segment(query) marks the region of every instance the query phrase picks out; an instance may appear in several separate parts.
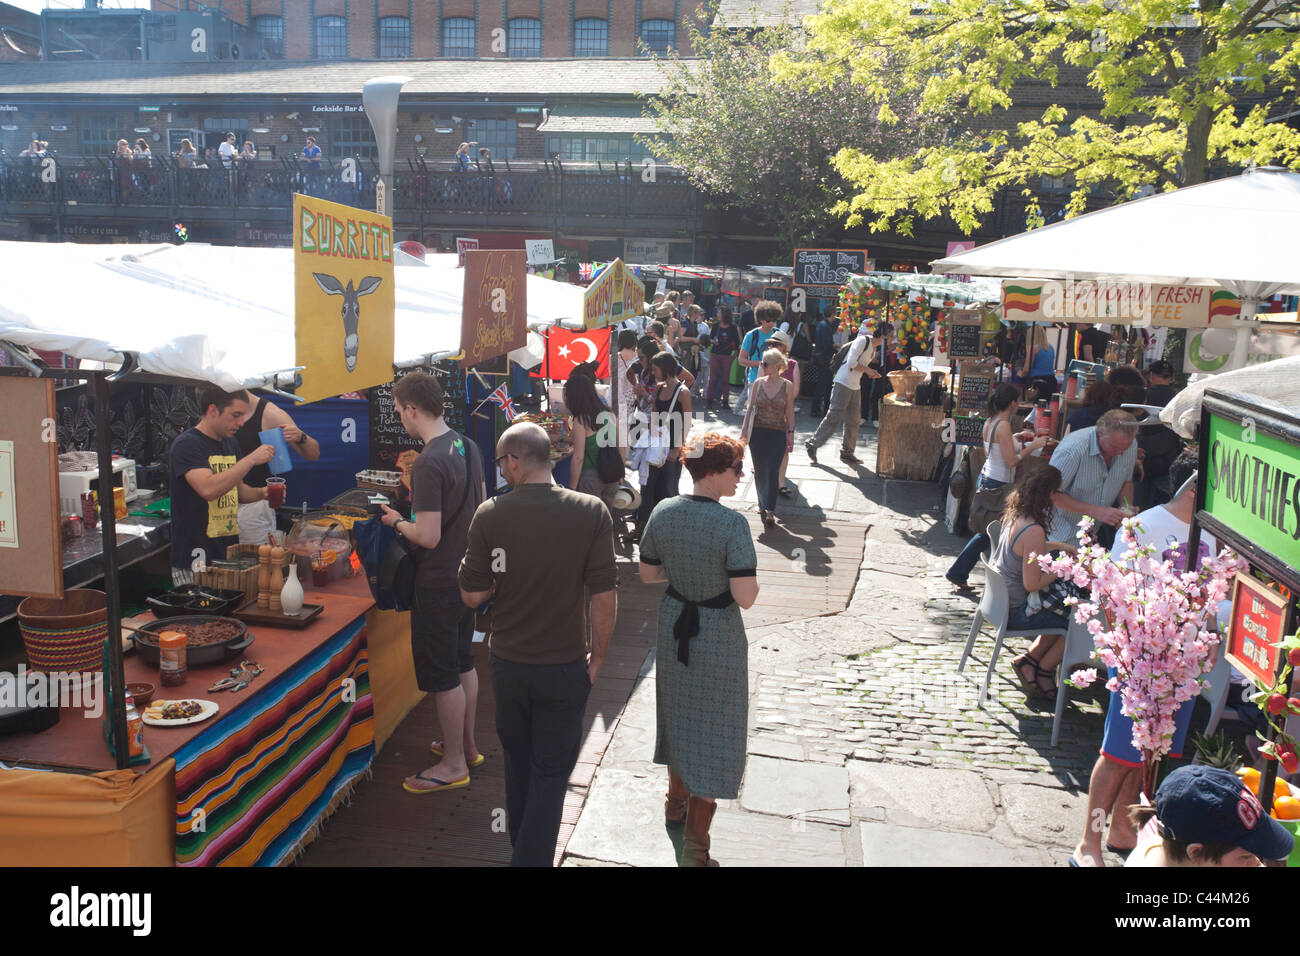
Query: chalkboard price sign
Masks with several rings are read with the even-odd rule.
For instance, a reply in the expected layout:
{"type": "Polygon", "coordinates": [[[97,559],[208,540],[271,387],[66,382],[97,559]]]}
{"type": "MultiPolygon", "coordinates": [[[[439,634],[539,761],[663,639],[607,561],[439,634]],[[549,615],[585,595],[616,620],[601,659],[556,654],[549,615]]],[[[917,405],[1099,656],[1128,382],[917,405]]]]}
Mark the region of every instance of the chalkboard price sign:
{"type": "Polygon", "coordinates": [[[951,358],[978,358],[981,354],[981,338],[982,322],[977,312],[964,310],[952,313],[949,319],[948,354],[951,358]]]}
{"type": "Polygon", "coordinates": [[[768,287],[763,290],[763,299],[769,301],[777,301],[784,309],[787,304],[787,289],[780,287],[768,287]]]}
{"type": "Polygon", "coordinates": [[[983,426],[987,419],[976,416],[971,417],[955,417],[953,421],[954,425],[953,432],[955,445],[981,445],[983,440],[983,426]]]}
{"type": "Polygon", "coordinates": [[[980,411],[986,407],[992,391],[993,377],[991,373],[978,371],[974,368],[964,368],[959,376],[958,399],[957,406],[959,410],[980,411]]]}
{"type": "MultiPolygon", "coordinates": [[[[370,468],[382,470],[398,470],[397,460],[403,451],[420,450],[424,443],[408,436],[394,405],[391,382],[370,389],[369,402],[370,434],[370,468]]],[[[445,391],[444,416],[447,423],[452,429],[463,433],[465,426],[465,383],[464,372],[459,362],[443,361],[419,369],[437,377],[445,391]]],[[[398,380],[415,369],[402,369],[397,371],[393,382],[398,380]]]]}

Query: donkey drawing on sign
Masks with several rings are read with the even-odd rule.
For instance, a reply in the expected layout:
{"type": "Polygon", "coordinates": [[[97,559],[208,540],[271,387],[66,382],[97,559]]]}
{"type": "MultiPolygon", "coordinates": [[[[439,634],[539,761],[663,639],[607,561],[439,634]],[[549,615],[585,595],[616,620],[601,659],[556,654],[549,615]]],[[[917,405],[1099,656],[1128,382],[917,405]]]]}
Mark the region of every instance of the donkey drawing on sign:
{"type": "Polygon", "coordinates": [[[343,302],[341,311],[345,333],[344,352],[347,371],[352,372],[356,369],[359,346],[358,326],[359,322],[359,297],[374,293],[381,283],[382,278],[372,276],[361,280],[355,290],[350,279],[345,287],[336,277],[328,274],[313,273],[313,277],[322,291],[329,295],[343,295],[343,302]]]}

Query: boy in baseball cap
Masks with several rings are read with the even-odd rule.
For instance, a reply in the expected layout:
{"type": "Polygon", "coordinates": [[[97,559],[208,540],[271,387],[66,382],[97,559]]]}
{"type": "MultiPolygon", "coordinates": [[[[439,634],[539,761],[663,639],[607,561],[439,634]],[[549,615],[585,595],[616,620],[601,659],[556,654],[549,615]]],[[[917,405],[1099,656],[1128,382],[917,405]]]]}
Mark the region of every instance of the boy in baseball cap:
{"type": "Polygon", "coordinates": [[[1196,866],[1253,867],[1267,861],[1286,859],[1294,847],[1294,837],[1281,823],[1265,814],[1261,805],[1242,780],[1227,770],[1191,764],[1174,770],[1161,784],[1156,793],[1155,808],[1143,807],[1134,810],[1134,824],[1142,827],[1137,845],[1125,865],[1151,867],[1196,866]]]}

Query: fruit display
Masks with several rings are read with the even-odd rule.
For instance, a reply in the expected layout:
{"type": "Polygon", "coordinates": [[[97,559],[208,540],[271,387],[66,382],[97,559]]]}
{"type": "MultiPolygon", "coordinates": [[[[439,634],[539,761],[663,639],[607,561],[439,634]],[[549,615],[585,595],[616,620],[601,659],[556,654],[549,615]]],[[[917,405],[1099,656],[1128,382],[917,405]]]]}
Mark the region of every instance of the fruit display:
{"type": "MultiPolygon", "coordinates": [[[[1300,794],[1284,779],[1278,778],[1274,780],[1272,817],[1282,820],[1300,820],[1300,794]]],[[[1253,768],[1243,768],[1235,771],[1251,793],[1258,796],[1262,776],[1260,772],[1253,768]]]]}

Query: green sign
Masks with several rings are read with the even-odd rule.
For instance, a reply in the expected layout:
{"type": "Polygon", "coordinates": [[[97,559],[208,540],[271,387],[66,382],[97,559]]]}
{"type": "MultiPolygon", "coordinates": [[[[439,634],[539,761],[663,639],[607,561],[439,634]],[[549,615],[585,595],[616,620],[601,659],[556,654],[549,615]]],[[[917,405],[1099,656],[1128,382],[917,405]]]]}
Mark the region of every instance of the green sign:
{"type": "Polygon", "coordinates": [[[1210,414],[1208,433],[1207,472],[1203,479],[1204,510],[1258,548],[1272,555],[1289,567],[1300,568],[1300,487],[1300,448],[1257,428],[1247,409],[1240,418],[1210,414]]]}
{"type": "Polygon", "coordinates": [[[541,107],[528,107],[515,107],[515,114],[540,114],[541,110],[541,107]]]}

